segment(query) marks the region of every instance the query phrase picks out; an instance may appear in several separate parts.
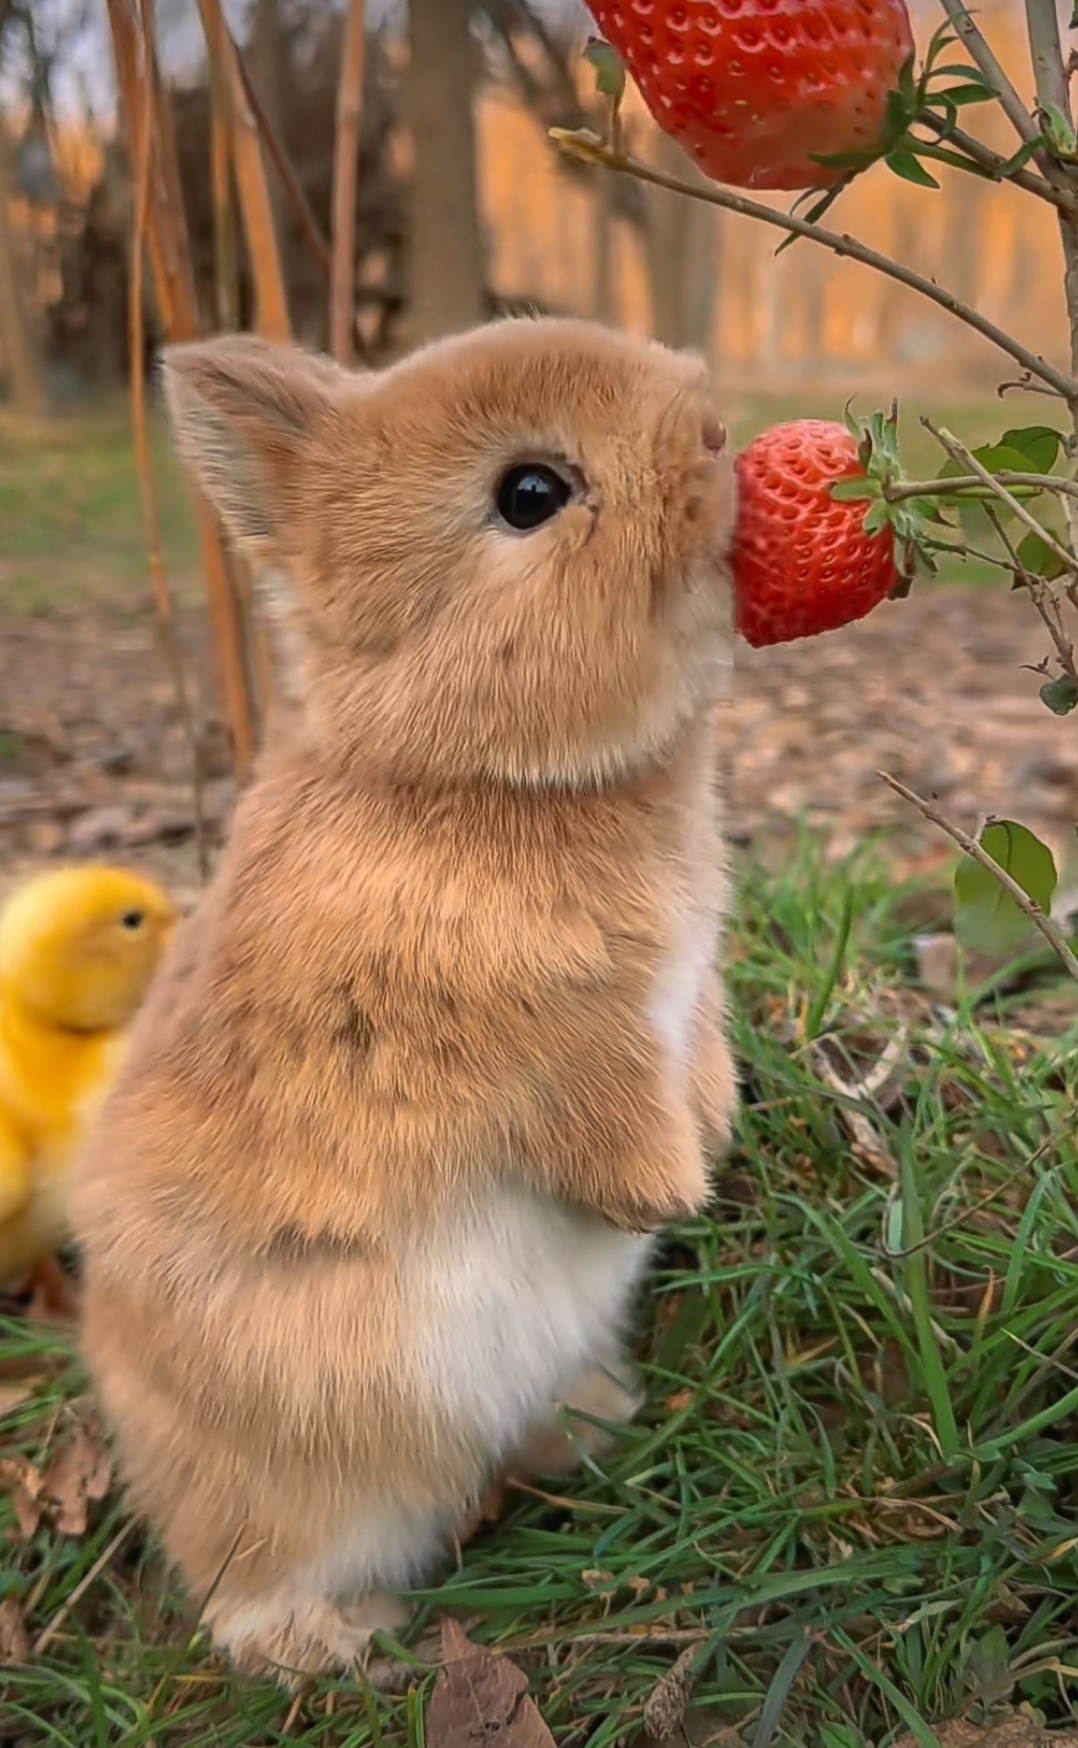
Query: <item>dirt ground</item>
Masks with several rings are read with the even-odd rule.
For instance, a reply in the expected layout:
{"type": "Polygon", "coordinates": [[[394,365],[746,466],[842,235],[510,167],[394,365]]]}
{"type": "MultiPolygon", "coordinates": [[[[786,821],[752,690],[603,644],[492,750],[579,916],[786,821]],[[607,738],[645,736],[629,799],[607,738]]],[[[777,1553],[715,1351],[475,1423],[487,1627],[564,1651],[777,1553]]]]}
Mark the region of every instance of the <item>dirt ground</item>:
{"type": "MultiPolygon", "coordinates": [[[[955,820],[972,829],[989,813],[1021,819],[1052,845],[1073,883],[1078,793],[1078,734],[1072,721],[1053,718],[1038,699],[1039,677],[1023,668],[1046,653],[1046,640],[1030,606],[1000,589],[935,587],[880,609],[865,623],[828,636],[766,651],[739,649],[734,698],[729,711],[729,829],[735,842],[780,847],[802,814],[843,852],[876,828],[892,828],[896,865],[926,867],[948,860],[949,844],[882,785],[875,772],[885,768],[925,795],[935,794],[955,820]]],[[[115,855],[155,869],[186,895],[197,891],[189,755],[153,623],[98,614],[56,614],[0,619],[0,871],[5,878],[45,859],[115,855]]],[[[210,830],[218,842],[232,802],[226,741],[213,710],[196,624],[188,628],[192,670],[201,678],[210,830]]]]}

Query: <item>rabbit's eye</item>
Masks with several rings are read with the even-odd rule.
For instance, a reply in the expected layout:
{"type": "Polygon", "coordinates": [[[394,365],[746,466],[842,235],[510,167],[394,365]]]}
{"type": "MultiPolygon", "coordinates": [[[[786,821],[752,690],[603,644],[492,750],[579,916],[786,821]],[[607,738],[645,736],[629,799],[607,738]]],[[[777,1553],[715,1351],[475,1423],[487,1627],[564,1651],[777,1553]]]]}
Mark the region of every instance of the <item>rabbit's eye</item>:
{"type": "Polygon", "coordinates": [[[556,470],[547,464],[532,463],[513,466],[501,478],[496,491],[496,504],[499,516],[512,529],[523,533],[535,529],[552,519],[568,503],[572,490],[570,483],[556,470]]]}

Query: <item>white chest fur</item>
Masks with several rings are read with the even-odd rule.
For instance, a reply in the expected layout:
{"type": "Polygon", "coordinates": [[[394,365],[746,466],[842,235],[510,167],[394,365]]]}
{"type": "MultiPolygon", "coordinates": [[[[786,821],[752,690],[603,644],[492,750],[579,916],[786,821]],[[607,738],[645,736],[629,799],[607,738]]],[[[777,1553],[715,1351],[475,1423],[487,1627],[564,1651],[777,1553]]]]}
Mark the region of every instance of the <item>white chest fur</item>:
{"type": "Polygon", "coordinates": [[[554,1203],[515,1185],[499,1188],[410,1258],[408,1289],[414,1305],[412,1371],[419,1393],[483,1440],[491,1454],[505,1452],[570,1389],[580,1370],[595,1358],[610,1357],[654,1241],[619,1231],[602,1221],[554,1203]]]}

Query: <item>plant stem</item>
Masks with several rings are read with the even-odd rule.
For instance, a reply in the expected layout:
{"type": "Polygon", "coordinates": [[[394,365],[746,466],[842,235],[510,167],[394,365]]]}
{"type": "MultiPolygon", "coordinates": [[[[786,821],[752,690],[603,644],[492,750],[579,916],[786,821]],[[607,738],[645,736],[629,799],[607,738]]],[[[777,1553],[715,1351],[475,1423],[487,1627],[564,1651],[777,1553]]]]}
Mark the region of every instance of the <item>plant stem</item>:
{"type": "Polygon", "coordinates": [[[1066,631],[1058,598],[1051,586],[1046,580],[1032,573],[1023,565],[1016,548],[994,506],[986,505],[986,514],[1009,558],[1015,579],[1025,588],[1053,643],[1062,669],[1078,686],[1078,671],[1075,667],[1073,645],[1066,631]]]}
{"type": "Polygon", "coordinates": [[[333,176],[333,248],[329,308],[330,349],[338,363],[346,367],[353,361],[355,329],[355,279],[356,183],[365,47],[365,0],[349,0],[344,27],[344,42],[337,96],[336,131],[333,176]]]}
{"type": "Polygon", "coordinates": [[[162,553],[159,518],[152,471],[146,403],[143,273],[152,189],[151,179],[155,133],[154,124],[152,14],[150,0],[140,0],[142,29],[141,115],[132,117],[132,133],[135,146],[135,206],[128,308],[130,387],[134,444],[146,533],[148,557],[162,647],[172,680],[180,723],[189,748],[197,865],[203,883],[208,873],[201,741],[185,678],[182,653],[162,553]]]}
{"type": "Polygon", "coordinates": [[[1078,983],[1078,960],[1060,929],[1023,890],[1007,871],[1000,866],[977,841],[944,815],[934,802],[925,800],[888,773],[878,770],[877,775],[894,791],[917,809],[928,820],[944,831],[969,856],[994,876],[1038,929],[1059,957],[1070,976],[1078,983]]]}
{"type": "Polygon", "coordinates": [[[326,276],[330,276],[332,259],[330,246],[323,235],[294,169],[277,137],[249,75],[242,55],[237,47],[236,58],[246,97],[259,131],[260,138],[277,173],[281,186],[291,205],[319,267],[326,276]]]}
{"type": "MultiPolygon", "coordinates": [[[[984,495],[983,481],[977,473],[922,481],[902,481],[883,487],[882,495],[889,502],[900,502],[916,496],[944,496],[954,493],[970,494],[977,488],[976,496],[984,495]]],[[[1005,486],[1025,488],[1031,492],[1045,490],[1078,497],[1078,481],[1055,476],[1005,471],[990,476],[1005,486]]],[[[991,496],[999,496],[993,489],[991,496]]]]}
{"type": "Polygon", "coordinates": [[[961,0],[941,0],[941,5],[970,56],[996,94],[1003,109],[1023,142],[1030,142],[1038,137],[1040,130],[1023,103],[1020,95],[1007,76],[972,17],[961,0]]]}
{"type": "Polygon", "coordinates": [[[938,428],[925,415],[920,422],[940,443],[951,458],[969,469],[1013,515],[1042,540],[1072,575],[1078,575],[1078,559],[1056,540],[1006,487],[998,477],[991,474],[960,441],[944,428],[938,428]]]}
{"type": "Polygon", "coordinates": [[[641,180],[765,223],[793,235],[808,238],[842,257],[853,259],[920,293],[987,339],[1064,399],[1078,419],[1078,377],[1064,374],[934,281],[869,248],[852,236],[833,232],[783,211],[772,208],[722,187],[703,188],[664,174],[623,153],[614,152],[590,132],[551,129],[551,139],[572,158],[613,169],[641,180]]]}
{"type": "Polygon", "coordinates": [[[1078,195],[1026,169],[1013,170],[1004,175],[1007,159],[974,137],[956,128],[945,132],[945,124],[934,112],[926,111],[917,117],[919,124],[935,132],[980,167],[995,181],[1012,183],[1057,208],[1073,215],[1078,213],[1078,195]]]}

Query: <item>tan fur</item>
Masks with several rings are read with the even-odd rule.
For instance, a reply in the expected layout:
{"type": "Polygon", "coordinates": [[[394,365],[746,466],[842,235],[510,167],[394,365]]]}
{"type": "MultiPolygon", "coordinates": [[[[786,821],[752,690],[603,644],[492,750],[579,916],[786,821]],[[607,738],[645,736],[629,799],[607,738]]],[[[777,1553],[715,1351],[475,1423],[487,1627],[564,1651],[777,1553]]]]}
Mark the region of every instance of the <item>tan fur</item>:
{"type": "Polygon", "coordinates": [[[172,349],[166,383],[179,447],[243,551],[285,580],[297,703],[240,806],[216,879],[159,978],[80,1174],[75,1210],[86,1261],[86,1347],[134,1494],[197,1595],[216,1587],[207,1615],[238,1663],[312,1669],[348,1662],[396,1608],[370,1595],[420,1578],[493,1472],[518,1456],[561,1465],[553,1401],[617,1421],[636,1406],[617,1346],[653,1230],[706,1201],[709,1156],[725,1143],[735,1096],[714,960],[723,894],[714,776],[714,706],[724,688],[732,641],[727,551],[733,487],[702,364],[580,322],[504,323],[426,349],[381,376],[351,377],[291,350],[233,338],[172,349]],[[524,536],[498,525],[491,496],[505,466],[553,458],[572,467],[580,489],[555,520],[524,536]]]}

